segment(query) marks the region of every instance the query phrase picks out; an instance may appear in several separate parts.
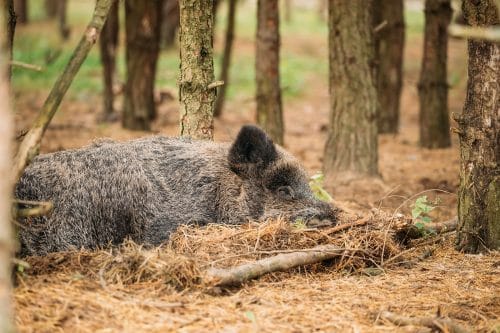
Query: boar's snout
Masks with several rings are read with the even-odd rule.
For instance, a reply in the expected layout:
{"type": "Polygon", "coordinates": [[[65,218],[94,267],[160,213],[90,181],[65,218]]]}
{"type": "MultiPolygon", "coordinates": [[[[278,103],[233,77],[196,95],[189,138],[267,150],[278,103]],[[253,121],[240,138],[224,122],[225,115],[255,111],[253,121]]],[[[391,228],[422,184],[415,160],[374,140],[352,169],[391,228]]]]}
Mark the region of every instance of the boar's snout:
{"type": "Polygon", "coordinates": [[[279,216],[283,217],[291,222],[302,221],[306,223],[315,221],[324,222],[328,222],[328,224],[336,224],[338,211],[328,203],[313,199],[300,202],[292,202],[288,205],[285,205],[268,209],[266,211],[262,217],[264,220],[270,218],[275,218],[279,216]]]}
{"type": "Polygon", "coordinates": [[[292,213],[289,217],[291,221],[302,220],[305,222],[313,221],[327,221],[333,224],[337,223],[337,218],[338,210],[333,207],[329,204],[325,202],[315,200],[308,205],[304,208],[298,210],[292,213]]]}

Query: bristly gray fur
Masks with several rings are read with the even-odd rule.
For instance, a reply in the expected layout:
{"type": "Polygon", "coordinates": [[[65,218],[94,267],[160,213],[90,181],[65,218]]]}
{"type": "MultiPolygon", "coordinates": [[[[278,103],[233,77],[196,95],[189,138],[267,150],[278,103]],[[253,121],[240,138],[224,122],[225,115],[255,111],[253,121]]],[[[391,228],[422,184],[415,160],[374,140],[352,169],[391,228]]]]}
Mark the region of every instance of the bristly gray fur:
{"type": "Polygon", "coordinates": [[[127,142],[102,141],[80,149],[64,151],[38,156],[27,169],[17,185],[15,194],[18,199],[41,201],[53,201],[54,208],[50,216],[22,219],[19,233],[21,244],[20,255],[40,255],[63,250],[85,248],[91,249],[121,243],[127,236],[140,243],[158,245],[165,241],[180,224],[194,223],[202,225],[209,223],[238,224],[279,215],[287,216],[292,219],[301,218],[305,220],[313,218],[335,220],[336,214],[334,208],[315,199],[309,188],[306,175],[296,159],[282,149],[275,146],[261,130],[252,126],[244,126],[233,145],[221,143],[162,137],[149,137],[127,142]]]}

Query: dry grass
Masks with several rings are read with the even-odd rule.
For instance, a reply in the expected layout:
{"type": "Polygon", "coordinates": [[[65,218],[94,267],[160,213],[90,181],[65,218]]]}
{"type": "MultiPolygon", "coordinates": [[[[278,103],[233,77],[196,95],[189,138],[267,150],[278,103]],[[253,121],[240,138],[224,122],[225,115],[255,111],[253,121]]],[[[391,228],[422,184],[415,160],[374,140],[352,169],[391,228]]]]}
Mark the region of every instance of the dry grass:
{"type": "MultiPolygon", "coordinates": [[[[57,253],[49,256],[27,258],[33,268],[29,273],[19,277],[15,297],[18,329],[23,332],[87,331],[295,331],[313,330],[332,331],[398,331],[402,329],[376,320],[379,310],[387,309],[407,315],[433,315],[439,307],[447,315],[461,323],[486,331],[497,324],[500,307],[499,284],[499,255],[467,256],[454,252],[446,238],[442,244],[434,240],[426,241],[429,245],[408,249],[401,248],[392,238],[392,219],[382,213],[372,214],[367,224],[331,234],[331,228],[319,229],[299,228],[280,220],[249,224],[242,227],[211,225],[201,228],[190,226],[182,226],[167,244],[160,248],[147,249],[131,242],[124,243],[121,247],[110,250],[57,253]],[[309,248],[320,244],[333,244],[346,250],[338,259],[285,272],[271,274],[236,289],[223,291],[217,295],[211,294],[203,283],[203,272],[210,267],[229,267],[286,251],[309,248]]],[[[344,214],[341,219],[345,224],[354,221],[360,217],[344,214]]]]}

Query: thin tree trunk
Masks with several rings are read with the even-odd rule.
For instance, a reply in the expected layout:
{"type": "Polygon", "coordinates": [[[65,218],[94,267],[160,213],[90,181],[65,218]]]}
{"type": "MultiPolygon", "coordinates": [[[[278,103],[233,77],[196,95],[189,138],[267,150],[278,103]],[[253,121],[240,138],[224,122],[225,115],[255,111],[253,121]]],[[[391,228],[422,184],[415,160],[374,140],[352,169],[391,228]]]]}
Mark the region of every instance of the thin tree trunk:
{"type": "MultiPolygon", "coordinates": [[[[500,120],[499,112],[500,108],[500,43],[481,40],[468,40],[468,52],[469,56],[467,93],[462,114],[455,118],[459,126],[460,152],[461,157],[460,182],[458,201],[458,213],[459,221],[457,239],[457,249],[469,252],[478,252],[485,248],[494,249],[500,249],[500,120]]],[[[486,27],[500,24],[499,17],[493,1],[489,0],[464,0],[462,7],[466,22],[473,27],[486,27]]]]}
{"type": "MultiPolygon", "coordinates": [[[[16,15],[14,11],[14,5],[13,0],[4,0],[2,3],[2,15],[4,15],[2,22],[3,22],[2,27],[6,27],[6,35],[3,35],[4,33],[0,31],[2,35],[1,40],[2,45],[0,45],[6,52],[9,61],[12,60],[14,36],[16,24],[16,15]]],[[[7,77],[10,83],[12,71],[12,66],[7,63],[7,77]]]]}
{"type": "Polygon", "coordinates": [[[14,0],[14,7],[15,13],[17,17],[17,23],[20,24],[24,24],[28,23],[28,7],[27,0],[14,0]]]}
{"type": "Polygon", "coordinates": [[[180,19],[179,12],[179,0],[165,0],[162,19],[161,28],[161,48],[170,48],[174,46],[176,41],[176,37],[179,26],[180,19]]]}
{"type": "Polygon", "coordinates": [[[317,8],[318,12],[318,18],[322,21],[326,21],[327,15],[327,8],[329,0],[318,0],[317,8]]]}
{"type": "MultiPolygon", "coordinates": [[[[7,35],[1,31],[0,36],[0,129],[1,136],[0,141],[0,332],[14,332],[14,327],[12,301],[11,271],[12,273],[11,261],[14,251],[14,246],[11,222],[11,195],[12,191],[11,156],[11,143],[13,132],[12,112],[10,106],[9,82],[8,75],[9,68],[8,63],[9,59],[7,45],[7,35]]],[[[3,11],[0,16],[0,26],[4,27],[7,23],[7,18],[3,11]]],[[[2,9],[6,8],[8,1],[1,0],[2,9]]]]}
{"type": "Polygon", "coordinates": [[[380,106],[377,119],[379,133],[397,133],[399,125],[400,101],[402,86],[403,68],[403,57],[405,32],[403,0],[378,0],[376,3],[378,14],[374,23],[375,29],[379,28],[380,30],[375,32],[375,36],[377,60],[377,90],[380,106]]]}
{"type": "Polygon", "coordinates": [[[257,7],[257,27],[256,50],[256,84],[257,92],[256,96],[257,108],[257,122],[277,144],[283,145],[284,141],[284,127],[282,111],[282,106],[279,64],[280,55],[279,11],[278,0],[258,0],[257,7]]]}
{"type": "Polygon", "coordinates": [[[103,119],[109,121],[114,116],[114,95],[113,90],[116,62],[116,54],[118,45],[119,23],[119,2],[115,1],[111,8],[107,19],[99,39],[99,45],[100,49],[101,61],[103,68],[103,79],[104,83],[103,100],[104,105],[103,114],[103,119]]]}
{"type": "Polygon", "coordinates": [[[213,5],[211,0],[180,0],[180,55],[181,61],[180,68],[179,93],[181,105],[180,126],[180,135],[197,139],[213,139],[213,111],[216,94],[214,82],[213,49],[213,5]]]}
{"type": "Polygon", "coordinates": [[[371,176],[378,174],[377,163],[377,123],[376,118],[378,106],[374,62],[374,47],[371,11],[374,2],[363,0],[348,1],[338,0],[329,0],[329,48],[330,114],[330,121],[328,137],[325,150],[324,167],[325,175],[331,178],[344,177],[371,176]]]}
{"type": "Polygon", "coordinates": [[[49,18],[54,18],[57,16],[58,8],[58,1],[60,0],[45,0],[44,4],[46,16],[49,18]]]}
{"type": "Polygon", "coordinates": [[[292,8],[292,0],[283,0],[283,13],[284,21],[289,24],[291,22],[292,18],[292,12],[291,14],[292,8]]]}
{"type": "Polygon", "coordinates": [[[41,110],[30,129],[21,143],[14,161],[14,180],[17,181],[23,173],[24,169],[38,153],[41,140],[43,135],[55,113],[71,83],[74,77],[96,41],[103,26],[110,8],[114,0],[96,0],[95,10],[92,18],[83,36],[68,63],[64,71],[59,77],[55,83],[41,110]]]}
{"type": "Polygon", "coordinates": [[[440,148],[449,147],[451,143],[449,127],[448,102],[447,65],[448,26],[450,22],[452,13],[450,0],[425,0],[425,35],[422,66],[419,85],[420,111],[420,146],[427,148],[440,148]]]}
{"type": "Polygon", "coordinates": [[[67,40],[69,37],[70,33],[70,29],[68,25],[67,24],[67,0],[58,0],[58,19],[59,31],[61,36],[63,40],[67,40]]]}
{"type": "Polygon", "coordinates": [[[123,118],[123,126],[128,129],[137,130],[150,130],[150,121],[156,118],[156,106],[154,102],[154,89],[156,74],[156,69],[159,52],[160,18],[162,11],[162,0],[143,1],[141,0],[126,0],[125,5],[126,27],[126,51],[127,77],[125,87],[125,92],[123,118]]]}
{"type": "Polygon", "coordinates": [[[236,4],[237,0],[228,0],[229,4],[228,9],[227,25],[226,30],[224,51],[222,61],[222,66],[220,78],[224,83],[219,89],[215,105],[214,114],[215,117],[219,117],[222,112],[225,100],[227,85],[228,87],[230,65],[232,49],[234,34],[235,18],[236,4]]]}

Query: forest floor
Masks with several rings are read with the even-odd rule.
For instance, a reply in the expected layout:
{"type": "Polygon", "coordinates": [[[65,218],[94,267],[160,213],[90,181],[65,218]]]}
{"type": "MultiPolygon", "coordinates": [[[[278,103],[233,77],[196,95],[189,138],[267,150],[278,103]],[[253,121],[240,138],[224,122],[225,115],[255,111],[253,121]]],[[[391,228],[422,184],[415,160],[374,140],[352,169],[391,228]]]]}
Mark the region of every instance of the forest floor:
{"type": "MultiPolygon", "coordinates": [[[[81,276],[78,271],[55,270],[36,274],[25,273],[15,290],[16,320],[20,331],[166,331],[170,330],[191,332],[204,331],[242,332],[255,331],[421,332],[417,327],[402,328],[380,320],[377,315],[383,309],[408,316],[433,316],[438,311],[460,323],[482,332],[498,332],[500,328],[500,256],[498,252],[479,255],[468,255],[456,252],[453,247],[454,234],[450,233],[443,242],[433,246],[430,256],[409,268],[393,267],[376,276],[341,272],[295,272],[278,274],[251,282],[223,296],[215,296],[196,289],[179,291],[138,283],[125,286],[120,284],[103,286],[98,279],[81,276]]],[[[379,139],[379,178],[324,184],[338,204],[362,214],[376,208],[392,213],[408,214],[416,198],[426,194],[431,201],[440,200],[432,216],[435,221],[446,220],[456,215],[459,162],[458,140],[454,135],[452,148],[432,150],[418,148],[418,94],[417,87],[423,42],[421,32],[422,14],[407,13],[408,32],[405,53],[405,72],[401,108],[401,127],[398,135],[381,135],[379,139]]],[[[312,9],[292,11],[292,23],[283,22],[282,48],[285,128],[285,147],[301,160],[311,174],[321,170],[328,118],[327,48],[325,23],[316,17],[312,9]],[[301,28],[301,20],[311,27],[312,33],[301,28]]],[[[42,153],[83,146],[102,136],[122,140],[152,134],[123,130],[119,123],[99,123],[102,102],[99,87],[100,71],[95,51],[78,77],[80,84],[72,88],[47,132],[42,145],[42,153]],[[93,80],[88,86],[85,75],[93,80]]],[[[253,30],[247,27],[249,13],[241,9],[235,47],[232,86],[224,113],[215,123],[215,140],[232,141],[242,124],[254,122],[255,104],[253,100],[252,79],[253,30]]],[[[26,129],[42,105],[48,89],[46,77],[37,82],[31,74],[23,74],[14,72],[14,85],[17,128],[19,133],[26,129]]],[[[173,98],[159,104],[159,116],[152,127],[155,134],[178,135],[178,105],[175,86],[176,60],[160,61],[159,80],[161,87],[172,92],[173,98]]],[[[451,89],[449,99],[450,113],[460,113],[465,97],[466,73],[466,43],[461,40],[450,40],[449,67],[451,89]]],[[[37,31],[55,29],[52,24],[39,20],[18,29],[18,38],[31,40],[37,31]]],[[[37,62],[21,49],[14,52],[23,60],[37,62]]],[[[216,37],[216,49],[221,51],[222,27],[216,37]]],[[[178,57],[176,50],[163,52],[162,58],[178,57]]],[[[75,28],[68,49],[72,48],[80,32],[75,28]]],[[[120,94],[115,108],[120,110],[120,94]]],[[[49,50],[56,39],[45,46],[49,50]]],[[[226,22],[222,16],[219,27],[226,22]]]]}

